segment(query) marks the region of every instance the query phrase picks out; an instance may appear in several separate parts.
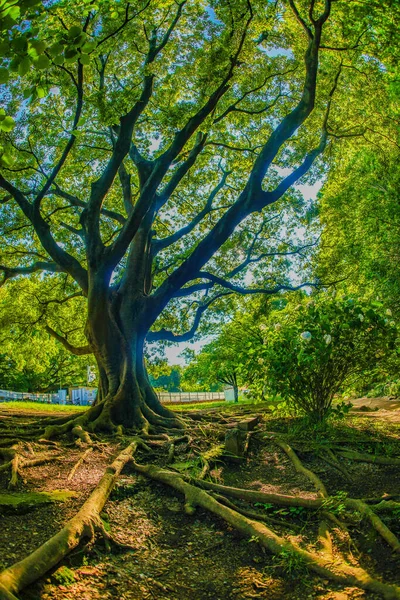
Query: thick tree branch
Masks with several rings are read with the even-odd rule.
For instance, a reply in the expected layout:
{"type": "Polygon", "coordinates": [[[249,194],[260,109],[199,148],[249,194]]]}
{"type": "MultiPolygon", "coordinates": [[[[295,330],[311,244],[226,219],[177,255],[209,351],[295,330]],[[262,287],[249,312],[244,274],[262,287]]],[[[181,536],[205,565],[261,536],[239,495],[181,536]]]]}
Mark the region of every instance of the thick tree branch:
{"type": "Polygon", "coordinates": [[[49,225],[42,217],[39,210],[33,210],[33,206],[26,198],[24,194],[8,181],[0,174],[0,186],[11,194],[25,215],[31,222],[38,236],[43,247],[57,265],[59,265],[61,271],[69,273],[86,294],[88,285],[87,273],[77,259],[64,250],[61,246],[57,244],[51,234],[49,225]]]}
{"type": "Polygon", "coordinates": [[[3,271],[4,275],[0,285],[1,287],[6,281],[19,275],[26,275],[34,273],[39,271],[58,272],[65,272],[58,264],[50,262],[38,261],[29,266],[11,267],[3,265],[0,265],[0,271],[3,271]]]}
{"type": "Polygon", "coordinates": [[[164,249],[175,243],[192,231],[211,210],[213,201],[219,192],[225,185],[229,172],[224,172],[222,179],[214,188],[210,194],[203,209],[193,218],[191,222],[177,231],[173,234],[165,238],[158,240],[153,240],[153,245],[152,249],[153,255],[155,255],[164,249]]]}
{"type": "Polygon", "coordinates": [[[57,163],[54,167],[46,182],[36,197],[33,204],[33,210],[39,212],[40,210],[40,205],[42,200],[52,185],[63,166],[76,140],[75,132],[74,131],[78,124],[82,112],[83,104],[83,66],[79,61],[78,66],[77,91],[77,103],[72,128],[73,132],[70,136],[68,141],[57,163]]]}
{"type": "Polygon", "coordinates": [[[167,341],[177,343],[188,341],[192,339],[196,333],[200,324],[202,316],[212,303],[224,296],[230,295],[230,292],[224,292],[216,295],[197,308],[191,329],[183,334],[176,334],[164,328],[158,331],[150,331],[147,335],[146,340],[150,343],[158,341],[167,341]]]}
{"type": "Polygon", "coordinates": [[[59,334],[54,330],[50,326],[46,325],[45,330],[53,337],[58,341],[72,354],[80,356],[89,354],[93,353],[89,345],[80,347],[76,347],[69,343],[67,339],[59,334]]]}
{"type": "Polygon", "coordinates": [[[236,51],[230,60],[230,68],[220,84],[200,110],[194,115],[180,131],[176,133],[173,141],[167,150],[155,161],[153,169],[143,188],[133,211],[118,237],[113,244],[106,249],[105,265],[110,272],[120,262],[139,227],[147,211],[155,209],[158,203],[156,193],[157,189],[172,163],[180,154],[186,143],[209,115],[213,112],[219,101],[229,88],[228,83],[233,76],[234,70],[238,63],[250,23],[253,17],[252,12],[247,21],[236,51]]]}
{"type": "Polygon", "coordinates": [[[158,195],[156,210],[158,211],[168,200],[179,184],[195,162],[205,146],[207,135],[200,132],[197,135],[196,143],[190,152],[187,159],[178,167],[165,187],[158,195]]]}
{"type": "Polygon", "coordinates": [[[306,282],[297,286],[278,285],[273,288],[247,288],[233,284],[230,282],[210,273],[202,271],[198,273],[199,278],[207,279],[213,283],[230,290],[233,292],[243,295],[256,294],[272,295],[282,291],[296,291],[305,287],[319,287],[319,284],[312,282],[306,282]]]}

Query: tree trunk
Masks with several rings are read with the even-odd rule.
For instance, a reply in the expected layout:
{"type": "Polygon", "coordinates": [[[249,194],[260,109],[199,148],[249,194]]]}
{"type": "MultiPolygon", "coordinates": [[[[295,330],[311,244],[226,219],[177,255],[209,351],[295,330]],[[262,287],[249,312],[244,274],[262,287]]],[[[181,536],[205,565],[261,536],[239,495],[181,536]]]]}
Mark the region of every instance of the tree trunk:
{"type": "Polygon", "coordinates": [[[237,403],[238,403],[239,399],[238,386],[236,383],[233,385],[234,395],[234,402],[237,403]]]}
{"type": "Polygon", "coordinates": [[[113,432],[117,426],[147,432],[151,426],[174,427],[182,428],[182,422],[175,414],[163,406],[150,385],[146,370],[143,353],[146,330],[144,325],[147,321],[145,313],[145,302],[143,298],[129,299],[129,311],[126,310],[126,303],[118,292],[107,290],[98,285],[93,285],[88,298],[88,318],[85,332],[97,362],[99,375],[98,397],[93,408],[93,418],[89,426],[90,430],[99,429],[113,432]]]}

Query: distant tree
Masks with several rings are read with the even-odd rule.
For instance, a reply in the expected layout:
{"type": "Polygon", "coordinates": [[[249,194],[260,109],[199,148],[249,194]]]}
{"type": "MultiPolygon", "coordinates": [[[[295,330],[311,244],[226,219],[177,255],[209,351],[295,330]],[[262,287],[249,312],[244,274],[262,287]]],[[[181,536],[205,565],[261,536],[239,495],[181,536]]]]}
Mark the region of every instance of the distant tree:
{"type": "Polygon", "coordinates": [[[181,388],[181,376],[182,370],[179,365],[169,365],[166,363],[163,365],[151,366],[148,368],[149,374],[149,378],[151,385],[155,388],[162,389],[169,392],[179,392],[181,388]]]}

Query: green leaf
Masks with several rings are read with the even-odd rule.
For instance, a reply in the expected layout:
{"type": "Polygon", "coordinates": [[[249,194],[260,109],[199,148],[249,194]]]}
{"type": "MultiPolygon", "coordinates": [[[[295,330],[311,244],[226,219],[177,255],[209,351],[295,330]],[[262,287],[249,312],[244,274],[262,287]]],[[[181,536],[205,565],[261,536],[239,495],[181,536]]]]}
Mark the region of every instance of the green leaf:
{"type": "Polygon", "coordinates": [[[41,40],[34,40],[30,42],[30,45],[31,47],[37,55],[39,55],[43,54],[47,46],[45,42],[41,40]]]}
{"type": "Polygon", "coordinates": [[[9,78],[9,73],[8,69],[4,67],[0,67],[0,84],[4,84],[8,82],[9,78]]]}
{"type": "Polygon", "coordinates": [[[67,48],[64,53],[65,59],[72,59],[76,57],[77,55],[77,50],[74,48],[67,48]]]}
{"type": "Polygon", "coordinates": [[[50,59],[45,55],[40,55],[36,61],[34,62],[36,68],[41,70],[46,69],[49,67],[50,67],[51,63],[50,59]]]}
{"type": "Polygon", "coordinates": [[[69,29],[68,33],[68,37],[71,39],[73,39],[80,35],[82,31],[81,27],[77,26],[73,26],[69,29]]]}
{"type": "Polygon", "coordinates": [[[4,152],[0,157],[0,164],[5,167],[11,167],[14,162],[14,160],[12,156],[8,152],[4,152]]]}
{"type": "Polygon", "coordinates": [[[91,60],[89,56],[86,54],[81,54],[79,58],[81,64],[86,65],[90,64],[91,60]]]}
{"type": "Polygon", "coordinates": [[[51,56],[56,56],[60,55],[63,51],[63,45],[57,42],[48,48],[48,51],[51,56]]]}
{"type": "Polygon", "coordinates": [[[18,67],[18,72],[20,76],[24,76],[30,69],[31,65],[31,61],[29,57],[27,55],[20,63],[18,67]]]}
{"type": "Polygon", "coordinates": [[[59,56],[55,56],[53,59],[54,64],[58,65],[62,65],[64,63],[65,59],[63,55],[57,55],[59,56]]]}
{"type": "Polygon", "coordinates": [[[97,46],[97,44],[96,42],[88,41],[90,42],[86,42],[81,48],[81,51],[84,53],[89,53],[94,50],[97,46]]]}
{"type": "Polygon", "coordinates": [[[36,89],[37,97],[40,99],[46,96],[46,89],[40,86],[39,85],[36,89]]]}
{"type": "Polygon", "coordinates": [[[1,121],[0,122],[0,130],[4,132],[9,132],[14,128],[15,124],[14,120],[11,116],[7,116],[1,121]]]}

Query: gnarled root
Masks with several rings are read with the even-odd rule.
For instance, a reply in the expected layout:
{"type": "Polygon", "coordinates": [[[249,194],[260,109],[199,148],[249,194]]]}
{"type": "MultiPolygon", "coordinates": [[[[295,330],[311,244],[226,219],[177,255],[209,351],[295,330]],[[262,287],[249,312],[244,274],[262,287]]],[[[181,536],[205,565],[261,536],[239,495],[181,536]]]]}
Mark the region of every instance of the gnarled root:
{"type": "Polygon", "coordinates": [[[76,515],[66,524],[64,528],[24,559],[0,573],[0,591],[3,587],[8,595],[3,598],[12,598],[12,594],[16,594],[25,587],[42,576],[65,557],[99,522],[99,514],[103,508],[116,481],[125,464],[130,460],[140,441],[135,439],[128,447],[124,449],[106,470],[99,483],[76,515]]]}
{"type": "Polygon", "coordinates": [[[274,439],[275,443],[285,452],[292,462],[297,472],[305,475],[314,485],[318,491],[320,496],[327,498],[328,494],[326,489],[324,485],[318,477],[310,470],[305,467],[291,447],[285,442],[278,439],[274,439]]]}
{"type": "Polygon", "coordinates": [[[134,462],[134,467],[136,471],[152,479],[168,485],[185,495],[185,509],[188,514],[192,514],[196,506],[200,506],[223,519],[248,538],[256,538],[260,544],[275,555],[280,555],[283,551],[296,554],[304,563],[310,569],[323,577],[348,586],[354,586],[380,594],[387,600],[400,600],[400,588],[395,586],[383,583],[369,576],[363,569],[350,566],[341,560],[337,560],[333,563],[331,557],[301,549],[298,545],[279,536],[262,523],[251,519],[220,503],[207,492],[188,483],[178,474],[152,465],[139,465],[134,462]]]}
{"type": "Polygon", "coordinates": [[[72,429],[72,433],[76,436],[85,444],[92,445],[92,441],[88,432],[83,429],[81,425],[77,425],[72,429]]]}
{"type": "Polygon", "coordinates": [[[392,458],[383,456],[368,454],[361,453],[351,450],[339,450],[338,453],[343,457],[354,461],[385,465],[400,465],[400,458],[392,458]]]}

